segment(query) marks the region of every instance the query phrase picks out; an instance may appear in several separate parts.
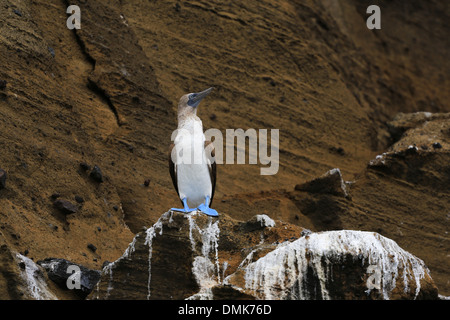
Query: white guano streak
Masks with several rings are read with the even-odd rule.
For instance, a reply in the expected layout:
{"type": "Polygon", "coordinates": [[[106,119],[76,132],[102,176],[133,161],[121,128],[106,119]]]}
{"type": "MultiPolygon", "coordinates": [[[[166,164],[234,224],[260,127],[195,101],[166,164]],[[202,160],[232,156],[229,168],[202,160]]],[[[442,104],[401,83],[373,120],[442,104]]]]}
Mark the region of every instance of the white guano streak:
{"type": "MultiPolygon", "coordinates": [[[[366,262],[370,265],[375,265],[381,269],[381,287],[383,299],[389,299],[390,292],[395,288],[400,268],[403,270],[403,286],[405,292],[409,291],[409,280],[415,281],[415,298],[420,291],[420,280],[429,272],[422,260],[402,249],[392,240],[372,232],[344,230],[340,231],[334,231],[315,233],[278,248],[256,261],[245,266],[245,285],[246,289],[254,290],[260,299],[284,299],[288,297],[298,299],[310,299],[305,283],[308,266],[312,268],[319,281],[322,299],[330,299],[329,293],[326,286],[329,281],[331,262],[344,259],[346,254],[351,253],[354,257],[362,258],[362,265],[366,262]]],[[[370,293],[370,289],[366,293],[370,293]]]]}

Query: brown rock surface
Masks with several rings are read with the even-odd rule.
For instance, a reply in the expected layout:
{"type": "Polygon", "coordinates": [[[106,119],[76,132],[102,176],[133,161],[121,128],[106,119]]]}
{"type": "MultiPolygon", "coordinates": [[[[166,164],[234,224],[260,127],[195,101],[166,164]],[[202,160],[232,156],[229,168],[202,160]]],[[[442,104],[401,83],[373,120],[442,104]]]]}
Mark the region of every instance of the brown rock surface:
{"type": "Polygon", "coordinates": [[[403,250],[393,241],[373,232],[343,230],[309,234],[302,236],[299,228],[260,214],[246,222],[238,222],[223,214],[220,218],[211,218],[198,213],[186,214],[169,211],[161,216],[155,225],[137,235],[121,257],[104,268],[100,282],[88,298],[93,299],[223,299],[414,299],[437,299],[438,291],[423,261],[403,250]]]}
{"type": "Polygon", "coordinates": [[[375,233],[349,230],[343,230],[309,234],[291,243],[284,243],[261,258],[244,261],[238,270],[232,275],[225,279],[225,283],[242,292],[259,299],[279,300],[288,299],[344,299],[348,300],[383,299],[437,299],[437,289],[426,267],[423,262],[402,249],[394,242],[375,233]]]}
{"type": "Polygon", "coordinates": [[[260,176],[260,165],[219,165],[214,208],[237,221],[247,221],[255,215],[264,214],[287,224],[318,231],[345,229],[374,231],[397,242],[401,247],[425,261],[441,294],[450,295],[449,272],[449,126],[449,5],[437,0],[400,2],[384,1],[252,1],[228,2],[203,0],[182,2],[116,1],[15,1],[5,0],[0,11],[0,84],[0,156],[0,166],[7,174],[6,186],[0,189],[0,238],[9,252],[19,252],[36,261],[51,257],[59,257],[99,270],[105,261],[116,261],[142,227],[153,225],[167,209],[179,203],[167,170],[167,149],[172,131],[176,128],[176,105],[181,94],[214,86],[216,90],[198,110],[205,129],[250,128],[280,129],[280,170],[275,176],[260,176]],[[295,186],[313,181],[333,168],[339,168],[348,191],[347,197],[326,193],[295,190],[295,186]],[[53,205],[55,193],[63,199],[73,199],[76,195],[84,199],[77,212],[64,216],[53,205]],[[369,31],[365,24],[367,5],[378,3],[382,11],[382,30],[369,31]],[[66,9],[69,4],[79,4],[82,13],[81,30],[66,29],[66,9]],[[94,181],[79,163],[101,167],[102,183],[94,181]],[[152,181],[148,188],[142,182],[148,179],[152,181]],[[87,248],[90,243],[97,248],[95,252],[87,248]]]}
{"type": "Polygon", "coordinates": [[[62,289],[48,279],[46,272],[39,266],[30,259],[23,255],[10,249],[10,247],[4,240],[0,233],[0,297],[4,300],[54,300],[58,299],[71,300],[79,299],[71,291],[62,289]]]}
{"type": "Polygon", "coordinates": [[[276,229],[265,225],[267,220],[273,227],[276,223],[267,216],[257,216],[247,222],[239,222],[226,215],[214,219],[198,213],[187,215],[182,213],[169,211],[162,215],[155,225],[138,233],[120,258],[104,267],[100,282],[90,295],[90,299],[159,299],[213,298],[212,293],[208,290],[214,290],[219,297],[229,298],[252,298],[231,288],[224,288],[220,286],[224,278],[236,271],[239,265],[249,253],[257,247],[257,251],[267,253],[276,247],[275,242],[296,239],[301,234],[301,228],[278,221],[276,229]]]}

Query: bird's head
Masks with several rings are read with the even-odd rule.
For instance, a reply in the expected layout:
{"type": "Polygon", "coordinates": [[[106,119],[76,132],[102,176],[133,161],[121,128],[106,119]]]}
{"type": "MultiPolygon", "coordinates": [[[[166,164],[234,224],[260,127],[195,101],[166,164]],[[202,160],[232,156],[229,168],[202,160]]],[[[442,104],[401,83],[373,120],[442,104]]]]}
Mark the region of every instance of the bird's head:
{"type": "Polygon", "coordinates": [[[179,102],[178,109],[178,115],[181,116],[196,115],[198,105],[200,104],[201,100],[207,96],[213,89],[213,87],[212,87],[197,93],[192,93],[186,94],[182,96],[179,102]]]}

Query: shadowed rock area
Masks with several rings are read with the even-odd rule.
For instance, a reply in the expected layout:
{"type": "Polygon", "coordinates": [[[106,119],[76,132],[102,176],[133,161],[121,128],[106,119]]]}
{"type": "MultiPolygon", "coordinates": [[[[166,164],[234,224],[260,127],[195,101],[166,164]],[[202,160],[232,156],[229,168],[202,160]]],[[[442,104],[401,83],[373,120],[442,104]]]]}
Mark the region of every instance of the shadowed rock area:
{"type": "MultiPolygon", "coordinates": [[[[445,1],[370,1],[350,0],[226,2],[220,1],[86,1],[2,0],[0,4],[0,264],[0,299],[79,299],[85,296],[57,285],[37,262],[50,258],[63,260],[103,274],[99,285],[88,298],[162,298],[262,298],[264,293],[239,281],[230,286],[222,281],[231,274],[245,277],[239,265],[259,245],[255,260],[275,251],[279,244],[298,241],[310,230],[314,235],[355,230],[378,234],[375,239],[389,239],[428,268],[416,297],[417,282],[410,279],[411,287],[404,296],[404,287],[393,288],[389,298],[430,298],[450,295],[449,269],[450,183],[449,27],[450,7],[445,1]],[[172,222],[162,223],[162,213],[180,204],[168,173],[167,154],[176,121],[176,106],[181,95],[214,86],[215,90],[198,108],[205,129],[217,128],[225,135],[225,129],[280,129],[279,168],[277,175],[260,175],[261,164],[220,164],[213,207],[220,213],[218,251],[202,252],[201,230],[211,230],[217,221],[198,216],[192,217],[198,227],[193,250],[186,217],[173,215],[172,222]],[[382,30],[368,30],[366,8],[372,4],[381,6],[382,30]],[[79,5],[81,12],[81,30],[69,30],[66,26],[68,5],[79,5]],[[118,288],[122,270],[137,271],[124,288],[118,288]],[[152,280],[148,279],[149,240],[153,245],[152,280]],[[169,274],[177,276],[169,281],[182,283],[176,292],[162,279],[169,274]],[[183,258],[179,266],[170,264],[175,257],[160,254],[169,251],[183,258]],[[131,260],[120,257],[135,239],[131,260]],[[201,279],[196,274],[210,274],[210,270],[221,271],[201,279]],[[161,236],[174,245],[166,248],[161,236]],[[111,288],[108,292],[108,280],[112,273],[111,288]],[[276,222],[274,228],[266,217],[276,222]],[[154,237],[148,234],[153,225],[154,237]]],[[[323,289],[338,298],[386,298],[375,289],[367,296],[364,281],[355,285],[348,295],[340,290],[353,281],[334,273],[342,288],[321,281],[310,267],[306,269],[317,293],[309,298],[324,298],[323,289]]],[[[363,276],[369,266],[347,254],[344,263],[329,260],[335,273],[346,264],[360,268],[354,273],[363,276]]],[[[300,297],[287,292],[285,297],[300,297]]]]}

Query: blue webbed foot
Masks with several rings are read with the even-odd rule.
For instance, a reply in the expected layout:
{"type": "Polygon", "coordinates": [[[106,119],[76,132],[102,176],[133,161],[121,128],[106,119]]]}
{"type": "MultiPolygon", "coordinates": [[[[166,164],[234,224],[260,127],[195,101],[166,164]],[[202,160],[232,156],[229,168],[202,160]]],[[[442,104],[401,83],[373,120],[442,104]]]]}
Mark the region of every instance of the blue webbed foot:
{"type": "Polygon", "coordinates": [[[180,212],[189,213],[195,211],[197,211],[197,208],[189,208],[189,206],[187,204],[187,200],[185,197],[182,201],[184,205],[184,208],[173,208],[169,209],[172,211],[176,211],[180,212]]]}
{"type": "Polygon", "coordinates": [[[206,202],[201,204],[196,208],[200,211],[205,214],[209,216],[217,217],[218,216],[218,212],[215,210],[209,207],[209,196],[207,196],[205,201],[206,202]]]}

